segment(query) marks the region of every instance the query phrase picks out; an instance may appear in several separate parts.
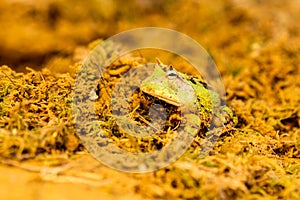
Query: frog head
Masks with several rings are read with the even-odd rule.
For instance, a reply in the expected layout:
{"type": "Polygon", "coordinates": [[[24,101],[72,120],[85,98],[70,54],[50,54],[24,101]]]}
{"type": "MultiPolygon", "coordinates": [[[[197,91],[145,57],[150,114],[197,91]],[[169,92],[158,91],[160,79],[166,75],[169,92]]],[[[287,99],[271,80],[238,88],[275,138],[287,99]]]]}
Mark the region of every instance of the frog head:
{"type": "Polygon", "coordinates": [[[178,98],[178,91],[181,90],[185,89],[186,86],[189,86],[189,83],[182,77],[181,73],[177,72],[172,66],[168,66],[161,63],[157,63],[159,64],[155,64],[154,70],[151,76],[144,80],[141,84],[140,88],[143,92],[166,102],[172,105],[177,106],[179,107],[181,104],[178,98]]]}

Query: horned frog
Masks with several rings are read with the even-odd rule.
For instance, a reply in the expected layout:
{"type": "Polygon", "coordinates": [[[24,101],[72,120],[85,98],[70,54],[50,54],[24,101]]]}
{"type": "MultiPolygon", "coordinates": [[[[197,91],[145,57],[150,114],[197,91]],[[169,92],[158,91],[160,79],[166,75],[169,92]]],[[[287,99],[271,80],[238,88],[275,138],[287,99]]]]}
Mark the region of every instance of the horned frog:
{"type": "Polygon", "coordinates": [[[199,129],[205,130],[209,130],[212,125],[226,127],[227,130],[233,127],[237,124],[237,118],[234,113],[230,108],[225,105],[221,106],[220,98],[217,92],[213,91],[205,82],[196,77],[185,74],[177,71],[171,66],[165,65],[158,60],[158,63],[155,65],[153,73],[146,79],[141,83],[140,89],[145,93],[156,98],[174,106],[179,107],[185,104],[185,106],[189,107],[191,103],[190,99],[185,97],[188,92],[188,90],[192,90],[196,97],[196,100],[198,104],[198,114],[191,117],[190,120],[196,121],[196,122],[201,124],[199,129]]]}

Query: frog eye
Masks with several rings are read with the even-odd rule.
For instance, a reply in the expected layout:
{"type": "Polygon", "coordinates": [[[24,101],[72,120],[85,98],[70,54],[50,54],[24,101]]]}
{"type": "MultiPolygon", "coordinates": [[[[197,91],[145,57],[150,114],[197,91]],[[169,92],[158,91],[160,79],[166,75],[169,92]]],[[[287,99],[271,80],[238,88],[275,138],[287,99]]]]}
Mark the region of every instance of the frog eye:
{"type": "Polygon", "coordinates": [[[178,77],[178,75],[175,70],[174,70],[172,66],[170,66],[170,68],[168,72],[167,73],[168,78],[171,79],[178,77]]]}
{"type": "Polygon", "coordinates": [[[174,70],[170,70],[172,71],[168,71],[167,74],[167,75],[169,79],[173,79],[179,76],[178,75],[174,70]]]}

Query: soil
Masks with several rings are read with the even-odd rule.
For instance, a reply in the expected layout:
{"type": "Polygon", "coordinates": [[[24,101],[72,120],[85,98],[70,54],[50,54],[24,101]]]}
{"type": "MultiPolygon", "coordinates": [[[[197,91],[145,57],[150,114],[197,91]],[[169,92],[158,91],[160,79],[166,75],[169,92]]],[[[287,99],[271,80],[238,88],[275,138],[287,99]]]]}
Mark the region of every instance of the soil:
{"type": "MultiPolygon", "coordinates": [[[[98,0],[76,1],[67,0],[38,2],[31,0],[5,0],[0,2],[0,49],[0,97],[0,199],[172,199],[297,199],[300,195],[300,56],[300,0],[283,1],[230,0],[200,1],[177,1],[143,0],[129,1],[125,4],[120,0],[98,0]],[[221,74],[226,91],[226,104],[235,111],[239,123],[222,133],[209,155],[199,158],[199,143],[195,141],[181,158],[169,166],[151,173],[134,174],[114,170],[97,161],[85,148],[75,131],[72,110],[73,85],[77,73],[84,59],[95,45],[115,34],[128,29],[147,26],[155,26],[169,28],[186,34],[201,44],[213,58],[221,74]]],[[[125,59],[111,67],[106,78],[117,81],[116,73],[124,73],[123,69],[128,69],[140,63],[145,62],[145,58],[136,55],[125,59]]],[[[194,70],[174,58],[166,56],[162,60],[185,73],[194,74],[194,70]]],[[[130,151],[131,147],[122,136],[126,133],[117,132],[110,138],[125,149],[130,151]]],[[[102,95],[103,99],[98,100],[98,109],[104,109],[106,114],[110,113],[109,108],[105,103],[109,96],[102,95]]],[[[105,122],[104,127],[108,133],[114,128],[105,114],[98,118],[105,122]]],[[[137,93],[140,103],[152,100],[137,93]]],[[[154,149],[161,148],[156,145],[154,149]]]]}

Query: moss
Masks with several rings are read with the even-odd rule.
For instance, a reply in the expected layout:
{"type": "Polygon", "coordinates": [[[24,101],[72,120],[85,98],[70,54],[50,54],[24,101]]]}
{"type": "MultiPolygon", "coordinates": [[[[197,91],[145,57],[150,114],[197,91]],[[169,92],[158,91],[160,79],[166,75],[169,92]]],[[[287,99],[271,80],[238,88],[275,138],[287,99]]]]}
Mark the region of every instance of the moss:
{"type": "MultiPolygon", "coordinates": [[[[41,164],[47,158],[67,153],[66,163],[83,149],[76,135],[71,112],[72,96],[72,88],[76,71],[77,61],[82,61],[89,50],[102,40],[97,40],[88,47],[88,43],[98,37],[108,37],[121,31],[136,27],[150,26],[168,27],[187,34],[203,45],[213,57],[222,75],[226,90],[228,106],[234,109],[238,119],[237,128],[223,133],[208,156],[199,159],[201,137],[176,163],[152,173],[136,175],[129,174],[121,175],[102,167],[98,172],[99,164],[88,170],[89,176],[95,174],[108,180],[118,180],[106,185],[105,189],[118,197],[123,197],[129,190],[144,199],[297,199],[300,195],[299,171],[300,143],[299,131],[300,117],[299,49],[300,45],[299,28],[299,4],[294,1],[259,2],[249,1],[243,4],[234,0],[220,1],[169,1],[146,3],[149,1],[129,1],[126,6],[119,1],[109,1],[106,9],[96,1],[91,0],[86,3],[67,1],[46,1],[42,4],[36,4],[31,1],[0,2],[1,18],[0,22],[5,30],[0,33],[2,39],[1,44],[0,62],[14,67],[1,66],[0,72],[0,159],[23,160],[28,159],[41,164]],[[13,70],[21,66],[25,73],[18,73],[13,70]],[[40,70],[24,69],[25,64],[40,70]],[[48,67],[51,71],[43,70],[44,66],[48,67]],[[63,73],[68,70],[71,75],[63,73]],[[60,72],[54,75],[53,71],[60,72]]],[[[126,150],[131,150],[134,144],[143,144],[138,151],[143,152],[155,150],[165,144],[167,140],[155,141],[161,145],[137,140],[129,143],[123,132],[117,130],[114,120],[108,115],[100,114],[104,110],[106,114],[110,112],[109,94],[115,82],[111,85],[99,87],[100,99],[96,102],[103,129],[111,136],[111,140],[126,150]]],[[[136,92],[131,101],[133,118],[140,124],[144,124],[137,114],[141,115],[146,121],[152,119],[147,116],[148,103],[155,100],[136,92]],[[144,107],[137,108],[138,104],[144,107]]],[[[121,78],[118,74],[122,73],[141,62],[141,60],[124,60],[105,73],[105,78],[117,80],[121,78]]],[[[177,58],[166,56],[163,61],[174,65],[178,71],[193,74],[193,69],[188,67],[177,58]]],[[[173,113],[171,120],[167,122],[169,127],[176,127],[175,122],[179,122],[174,108],[168,107],[168,111],[173,113]]],[[[170,131],[163,139],[171,139],[172,135],[170,131]]],[[[158,53],[153,51],[151,56],[157,57],[158,53]]],[[[82,170],[79,165],[75,173],[82,170]]],[[[96,187],[98,192],[103,187],[96,187]]],[[[59,184],[55,187],[65,187],[59,184]]]]}

